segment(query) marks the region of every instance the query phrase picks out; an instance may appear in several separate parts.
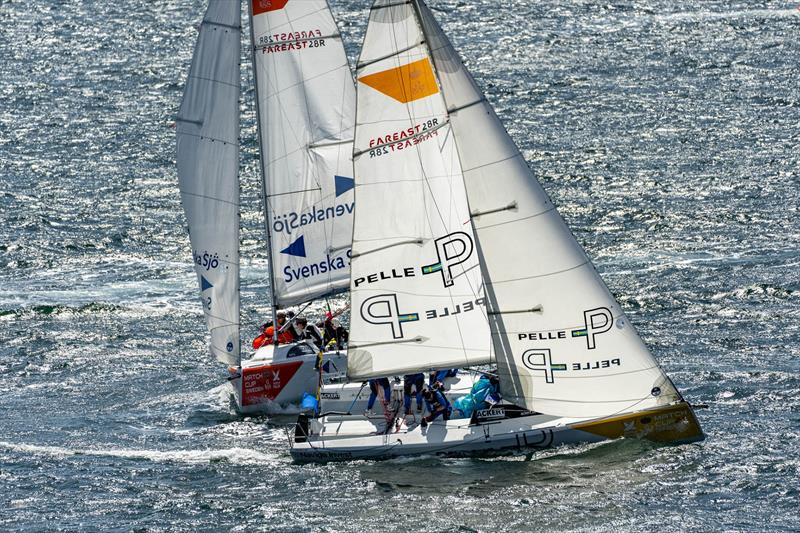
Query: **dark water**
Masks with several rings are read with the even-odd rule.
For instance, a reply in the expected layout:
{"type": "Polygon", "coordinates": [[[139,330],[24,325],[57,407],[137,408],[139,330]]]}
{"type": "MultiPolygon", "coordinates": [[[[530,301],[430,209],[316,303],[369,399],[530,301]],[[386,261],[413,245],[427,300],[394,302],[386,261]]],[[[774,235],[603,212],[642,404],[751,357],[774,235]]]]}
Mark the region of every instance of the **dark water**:
{"type": "MultiPolygon", "coordinates": [[[[224,370],[206,355],[204,329],[177,190],[173,125],[204,1],[38,1],[0,0],[0,530],[347,530],[791,531],[799,529],[800,369],[800,87],[800,10],[789,2],[651,2],[431,0],[431,4],[538,175],[646,341],[690,401],[711,406],[698,414],[709,439],[700,444],[665,448],[625,440],[498,459],[422,459],[300,467],[289,461],[282,426],[290,419],[240,418],[231,412],[222,383],[224,370]]],[[[244,99],[243,319],[247,338],[266,311],[266,261],[259,212],[251,81],[244,99]]],[[[366,0],[333,1],[354,57],[365,26],[366,0]]]]}

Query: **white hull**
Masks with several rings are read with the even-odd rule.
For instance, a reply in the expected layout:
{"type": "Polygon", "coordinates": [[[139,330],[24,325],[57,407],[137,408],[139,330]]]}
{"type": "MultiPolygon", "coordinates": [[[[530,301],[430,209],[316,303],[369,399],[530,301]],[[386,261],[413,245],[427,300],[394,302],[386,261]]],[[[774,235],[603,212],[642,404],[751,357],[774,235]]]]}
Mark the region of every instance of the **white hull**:
{"type": "Polygon", "coordinates": [[[681,403],[660,408],[603,419],[571,419],[516,410],[514,418],[499,418],[501,409],[485,410],[486,418],[463,419],[444,421],[438,419],[423,429],[417,422],[393,424],[386,433],[386,424],[379,420],[360,417],[328,417],[308,420],[301,417],[296,428],[291,450],[294,459],[301,462],[321,462],[366,459],[385,459],[403,456],[426,455],[480,455],[549,448],[563,444],[588,443],[621,437],[641,438],[661,442],[680,443],[696,441],[704,438],[694,414],[688,404],[681,403]]]}
{"type": "MultiPolygon", "coordinates": [[[[238,413],[250,415],[299,413],[303,394],[316,394],[318,383],[317,355],[310,343],[297,343],[288,345],[279,345],[276,351],[272,345],[261,347],[250,360],[243,361],[241,368],[230,367],[232,395],[238,413]]],[[[330,361],[329,372],[323,372],[323,387],[321,393],[322,411],[332,413],[363,413],[367,406],[370,390],[366,384],[345,382],[347,361],[345,351],[324,352],[323,365],[330,361]]],[[[452,400],[469,392],[475,377],[467,373],[460,373],[458,377],[445,379],[446,396],[452,400]]],[[[392,397],[389,406],[392,410],[403,403],[403,382],[394,382],[392,397]]],[[[379,420],[384,420],[383,405],[379,398],[372,410],[379,420]]],[[[416,408],[413,400],[412,409],[416,408]]]]}

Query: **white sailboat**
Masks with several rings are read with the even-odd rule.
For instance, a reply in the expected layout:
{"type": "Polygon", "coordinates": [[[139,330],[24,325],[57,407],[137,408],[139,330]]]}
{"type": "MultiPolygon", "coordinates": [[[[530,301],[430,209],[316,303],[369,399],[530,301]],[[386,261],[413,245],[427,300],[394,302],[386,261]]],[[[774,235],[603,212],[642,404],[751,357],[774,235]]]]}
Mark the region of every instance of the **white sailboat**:
{"type": "Polygon", "coordinates": [[[427,427],[402,419],[387,421],[339,415],[300,416],[291,443],[291,455],[299,461],[325,461],[421,454],[465,454],[555,446],[563,443],[592,442],[625,436],[668,442],[691,442],[704,437],[693,411],[651,355],[556,210],[425,4],[419,0],[378,0],[374,3],[357,70],[357,111],[354,149],[357,207],[354,226],[351,281],[352,317],[347,376],[353,380],[446,367],[496,363],[504,403],[475,413],[468,419],[436,419],[427,427]]]}
{"type": "MultiPolygon", "coordinates": [[[[269,254],[273,323],[277,309],[326,297],[348,289],[354,200],[353,195],[352,141],[354,124],[355,86],[337,25],[326,0],[249,0],[252,57],[255,81],[267,248],[269,254]]],[[[228,366],[238,410],[246,413],[299,403],[304,392],[315,392],[318,385],[317,349],[309,342],[280,345],[276,341],[259,348],[250,359],[243,359],[240,335],[239,258],[239,99],[241,88],[241,4],[239,0],[210,0],[198,38],[177,122],[177,159],[180,190],[188,224],[203,308],[211,339],[210,353],[228,366]]],[[[325,369],[345,369],[345,353],[325,353],[325,369]]]]}

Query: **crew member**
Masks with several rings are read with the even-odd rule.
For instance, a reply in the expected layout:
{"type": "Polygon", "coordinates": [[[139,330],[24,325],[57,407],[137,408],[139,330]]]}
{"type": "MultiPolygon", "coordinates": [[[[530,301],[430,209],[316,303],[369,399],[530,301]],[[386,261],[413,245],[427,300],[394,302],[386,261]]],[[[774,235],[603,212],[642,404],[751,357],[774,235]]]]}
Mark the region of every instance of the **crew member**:
{"type": "Polygon", "coordinates": [[[422,412],[422,399],[425,381],[425,378],[423,373],[404,375],[404,401],[405,415],[411,415],[411,400],[412,388],[415,392],[417,412],[422,412]]]}
{"type": "Polygon", "coordinates": [[[443,384],[445,383],[446,378],[450,377],[454,377],[458,374],[458,369],[446,369],[442,370],[436,371],[430,373],[429,378],[429,384],[432,388],[437,382],[443,384]]]}
{"type": "Polygon", "coordinates": [[[322,327],[324,334],[324,342],[326,346],[333,344],[338,349],[342,349],[347,342],[349,337],[348,331],[340,324],[339,320],[334,317],[344,311],[344,308],[335,313],[327,312],[322,327]]]}
{"type": "Polygon", "coordinates": [[[370,389],[370,395],[368,399],[367,409],[365,413],[368,416],[372,414],[372,409],[379,393],[379,387],[383,389],[384,397],[384,406],[385,410],[391,399],[392,388],[389,379],[385,377],[381,378],[371,379],[368,381],[370,389]]]}
{"type": "Polygon", "coordinates": [[[425,428],[431,422],[441,415],[445,421],[449,420],[452,409],[449,402],[441,390],[434,388],[428,388],[423,394],[427,407],[430,413],[421,419],[421,427],[425,428]]]}
{"type": "Polygon", "coordinates": [[[307,318],[301,315],[295,320],[295,329],[297,332],[300,339],[305,339],[312,340],[317,347],[317,348],[321,350],[324,344],[323,337],[318,328],[313,324],[309,324],[307,318]]]}
{"type": "MultiPolygon", "coordinates": [[[[279,331],[278,336],[278,344],[288,344],[294,342],[296,339],[294,333],[293,328],[284,328],[286,321],[286,313],[280,311],[276,314],[279,331]]],[[[262,346],[270,344],[273,340],[275,329],[271,321],[262,325],[262,333],[253,340],[253,348],[257,350],[262,346]]]]}

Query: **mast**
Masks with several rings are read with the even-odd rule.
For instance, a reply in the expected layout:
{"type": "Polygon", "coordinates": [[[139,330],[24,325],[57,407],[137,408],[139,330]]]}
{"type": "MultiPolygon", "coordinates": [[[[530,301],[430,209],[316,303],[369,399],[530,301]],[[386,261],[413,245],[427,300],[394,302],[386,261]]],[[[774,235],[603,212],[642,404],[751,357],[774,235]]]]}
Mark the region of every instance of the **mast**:
{"type": "Polygon", "coordinates": [[[263,204],[264,220],[269,266],[270,294],[272,309],[273,337],[273,344],[277,345],[278,341],[277,312],[277,301],[275,289],[275,281],[273,264],[272,240],[269,221],[270,215],[265,167],[263,159],[263,145],[260,108],[259,107],[259,87],[255,54],[257,48],[255,44],[253,8],[251,1],[247,10],[250,14],[250,45],[252,65],[252,73],[255,90],[256,118],[258,142],[259,146],[259,165],[261,173],[261,184],[263,204]]]}

